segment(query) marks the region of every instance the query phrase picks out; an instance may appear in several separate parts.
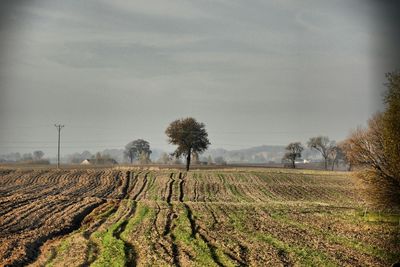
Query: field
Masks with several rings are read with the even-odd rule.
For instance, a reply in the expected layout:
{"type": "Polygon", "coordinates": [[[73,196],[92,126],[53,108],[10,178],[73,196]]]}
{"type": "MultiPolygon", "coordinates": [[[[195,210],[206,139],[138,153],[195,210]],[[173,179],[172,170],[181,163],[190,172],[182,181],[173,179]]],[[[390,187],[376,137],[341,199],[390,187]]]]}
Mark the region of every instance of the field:
{"type": "Polygon", "coordinates": [[[281,169],[244,169],[204,170],[185,172],[178,170],[149,170],[129,168],[87,169],[33,169],[1,168],[0,173],[0,266],[166,266],[389,266],[400,258],[400,216],[386,211],[374,210],[366,204],[358,193],[358,183],[348,173],[281,169]]]}

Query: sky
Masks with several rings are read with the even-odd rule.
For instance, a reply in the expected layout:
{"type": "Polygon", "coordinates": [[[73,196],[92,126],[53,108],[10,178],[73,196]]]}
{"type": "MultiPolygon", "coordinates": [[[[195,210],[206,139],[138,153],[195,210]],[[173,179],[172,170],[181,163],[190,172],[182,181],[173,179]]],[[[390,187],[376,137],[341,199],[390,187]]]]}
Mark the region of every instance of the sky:
{"type": "Polygon", "coordinates": [[[271,1],[205,0],[137,0],[133,1],[113,0],[62,1],[58,0],[6,0],[1,2],[0,21],[0,154],[16,151],[23,152],[42,150],[50,157],[56,155],[57,137],[56,122],[65,125],[61,132],[62,154],[86,150],[94,152],[109,148],[123,148],[128,142],[140,138],[148,140],[153,148],[172,150],[164,131],[172,120],[191,116],[206,124],[212,148],[238,149],[261,145],[284,145],[294,141],[306,142],[311,136],[326,135],[335,140],[343,140],[357,125],[364,125],[372,114],[382,109],[381,99],[384,91],[385,73],[398,68],[397,6],[396,1],[340,0],[275,0],[271,1]]]}

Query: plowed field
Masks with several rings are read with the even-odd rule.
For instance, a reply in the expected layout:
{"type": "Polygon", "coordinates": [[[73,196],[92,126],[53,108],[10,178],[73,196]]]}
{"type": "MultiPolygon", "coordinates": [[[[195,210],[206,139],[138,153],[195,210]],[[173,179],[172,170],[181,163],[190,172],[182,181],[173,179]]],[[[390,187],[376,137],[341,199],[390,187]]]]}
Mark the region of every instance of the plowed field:
{"type": "Polygon", "coordinates": [[[359,196],[357,182],[346,173],[269,169],[204,170],[185,172],[179,170],[99,169],[4,169],[0,170],[0,266],[214,266],[387,266],[400,259],[400,215],[371,209],[359,196]]]}

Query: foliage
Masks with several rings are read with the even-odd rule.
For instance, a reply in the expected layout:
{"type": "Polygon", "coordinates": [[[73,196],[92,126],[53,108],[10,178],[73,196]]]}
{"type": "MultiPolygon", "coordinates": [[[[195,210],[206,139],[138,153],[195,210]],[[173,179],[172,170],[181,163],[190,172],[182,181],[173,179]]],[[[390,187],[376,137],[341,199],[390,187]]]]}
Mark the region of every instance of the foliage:
{"type": "Polygon", "coordinates": [[[208,139],[208,134],[205,129],[205,124],[197,122],[194,118],[186,118],[173,121],[168,127],[165,132],[169,139],[169,143],[173,144],[178,146],[173,154],[175,157],[186,156],[186,169],[189,170],[190,162],[192,153],[201,153],[205,151],[208,147],[210,143],[208,139]]]}
{"type": "Polygon", "coordinates": [[[301,154],[304,149],[300,142],[293,142],[295,143],[291,143],[285,148],[287,152],[285,154],[283,158],[290,161],[292,163],[292,167],[295,168],[295,161],[297,158],[301,158],[301,154]]]}
{"type": "Polygon", "coordinates": [[[117,163],[111,156],[107,154],[103,154],[99,152],[98,152],[93,156],[91,157],[90,162],[90,163],[100,165],[112,164],[116,164],[117,163]]]}
{"type": "Polygon", "coordinates": [[[134,159],[138,159],[142,162],[148,162],[150,159],[150,155],[152,152],[150,148],[149,142],[146,141],[142,139],[137,139],[127,144],[125,147],[124,155],[130,160],[130,163],[132,163],[134,159]]]}
{"type": "Polygon", "coordinates": [[[386,158],[388,162],[388,169],[393,175],[399,184],[400,182],[400,71],[388,73],[386,75],[388,81],[386,85],[388,89],[386,94],[384,98],[384,102],[386,105],[386,109],[383,115],[383,134],[384,140],[383,148],[386,158]]]}
{"type": "Polygon", "coordinates": [[[368,122],[368,128],[362,128],[360,127],[351,133],[351,134],[345,142],[345,150],[346,158],[354,165],[362,166],[368,169],[358,175],[368,182],[367,187],[370,193],[369,196],[373,196],[377,204],[387,203],[387,205],[400,205],[400,115],[400,72],[387,73],[388,82],[387,84],[388,90],[384,98],[384,102],[387,108],[384,112],[375,114],[368,122]]]}

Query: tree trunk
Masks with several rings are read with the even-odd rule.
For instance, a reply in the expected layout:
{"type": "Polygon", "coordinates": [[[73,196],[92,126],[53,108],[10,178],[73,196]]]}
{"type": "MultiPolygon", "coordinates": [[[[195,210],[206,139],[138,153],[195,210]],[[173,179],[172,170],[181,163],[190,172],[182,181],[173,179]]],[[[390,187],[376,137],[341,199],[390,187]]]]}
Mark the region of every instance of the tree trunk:
{"type": "Polygon", "coordinates": [[[191,158],[191,150],[190,148],[187,154],[186,165],[186,171],[189,171],[190,164],[191,158]]]}
{"type": "Polygon", "coordinates": [[[325,165],[325,170],[329,169],[328,168],[327,162],[327,158],[325,158],[324,167],[325,165]]]}
{"type": "Polygon", "coordinates": [[[296,168],[295,164],[295,160],[293,160],[292,163],[292,167],[295,168],[296,168]]]}

